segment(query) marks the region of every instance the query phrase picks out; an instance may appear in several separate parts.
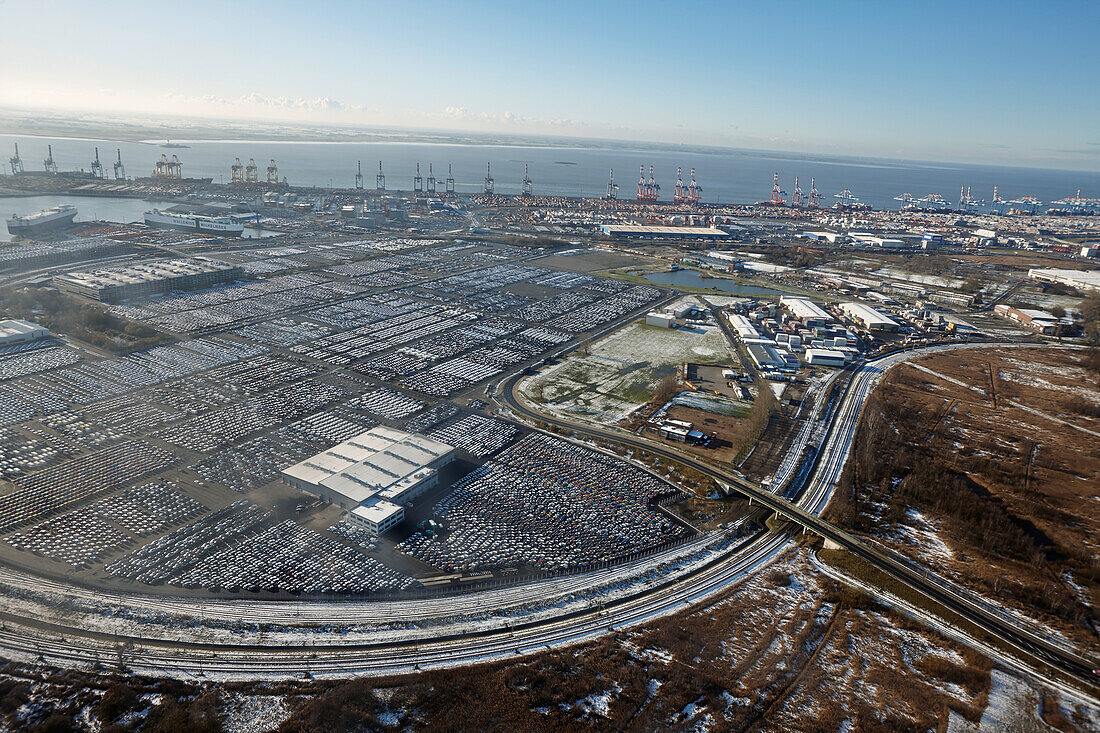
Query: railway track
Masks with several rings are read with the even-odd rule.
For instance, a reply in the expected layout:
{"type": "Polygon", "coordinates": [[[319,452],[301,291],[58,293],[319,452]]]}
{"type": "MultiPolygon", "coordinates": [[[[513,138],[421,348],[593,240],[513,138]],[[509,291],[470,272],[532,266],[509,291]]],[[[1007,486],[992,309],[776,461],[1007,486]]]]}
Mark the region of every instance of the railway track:
{"type": "Polygon", "coordinates": [[[849,452],[864,401],[885,369],[914,355],[902,352],[863,366],[854,374],[833,418],[811,476],[796,503],[749,484],[743,478],[654,444],[545,416],[522,404],[514,395],[519,373],[504,382],[497,396],[513,411],[587,436],[635,447],[690,466],[719,480],[788,519],[784,531],[763,532],[731,546],[707,552],[717,537],[706,536],[687,547],[705,557],[679,576],[641,583],[636,591],[577,609],[564,605],[539,617],[509,621],[493,614],[552,597],[581,594],[608,581],[616,582],[671,560],[686,549],[680,548],[617,568],[460,596],[394,602],[257,602],[209,601],[97,592],[0,568],[0,583],[12,590],[68,598],[75,602],[106,604],[141,615],[155,612],[181,619],[283,625],[295,635],[243,633],[232,639],[198,630],[167,633],[155,624],[123,623],[124,631],[76,623],[57,613],[48,621],[33,614],[7,611],[0,629],[0,647],[12,658],[74,668],[122,667],[135,673],[186,678],[247,679],[328,678],[393,674],[501,660],[589,641],[611,632],[644,624],[716,597],[782,553],[792,541],[793,531],[803,526],[844,547],[918,591],[956,611],[1004,641],[1092,685],[1090,662],[1066,649],[1016,627],[976,603],[820,519],[849,452]],[[359,634],[324,633],[316,627],[339,627],[384,618],[400,618],[412,627],[397,634],[366,640],[359,634]],[[466,614],[478,608],[494,623],[471,621],[444,631],[447,618],[466,614]],[[434,633],[425,629],[432,620],[441,622],[434,633]]]}

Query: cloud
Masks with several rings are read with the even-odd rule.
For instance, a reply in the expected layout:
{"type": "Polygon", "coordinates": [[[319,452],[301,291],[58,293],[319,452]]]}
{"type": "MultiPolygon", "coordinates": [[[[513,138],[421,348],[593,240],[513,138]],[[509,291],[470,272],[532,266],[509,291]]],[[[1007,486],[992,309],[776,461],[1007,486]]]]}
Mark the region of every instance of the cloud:
{"type": "Polygon", "coordinates": [[[566,118],[542,118],[525,116],[508,111],[501,113],[476,112],[464,107],[447,106],[437,116],[446,119],[483,124],[499,125],[517,128],[564,129],[582,130],[590,127],[587,123],[566,118]]]}
{"type": "Polygon", "coordinates": [[[273,97],[253,92],[234,98],[230,98],[212,95],[195,96],[170,93],[162,96],[166,102],[185,105],[198,104],[207,107],[221,107],[246,111],[280,111],[324,113],[361,112],[370,111],[367,107],[360,105],[351,105],[328,97],[308,98],[298,97],[294,98],[285,96],[273,97]]]}

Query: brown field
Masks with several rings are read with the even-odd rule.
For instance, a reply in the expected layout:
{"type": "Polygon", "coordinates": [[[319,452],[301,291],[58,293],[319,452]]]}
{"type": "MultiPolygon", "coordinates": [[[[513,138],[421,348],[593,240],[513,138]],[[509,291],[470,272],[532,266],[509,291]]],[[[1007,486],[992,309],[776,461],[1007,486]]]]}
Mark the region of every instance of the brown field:
{"type": "Polygon", "coordinates": [[[897,368],[887,376],[866,406],[853,454],[848,492],[839,492],[833,511],[837,519],[954,578],[959,582],[1095,648],[1100,620],[1096,607],[1100,592],[1100,376],[1089,367],[1085,351],[1050,349],[985,349],[935,355],[897,368]]]}
{"type": "Polygon", "coordinates": [[[743,447],[743,443],[749,436],[747,419],[713,413],[682,406],[674,406],[667,412],[670,418],[694,423],[697,429],[708,434],[717,433],[713,448],[704,448],[686,444],[682,446],[685,452],[723,462],[730,462],[743,447]]]}
{"type": "Polygon", "coordinates": [[[609,250],[590,250],[580,254],[566,256],[553,254],[537,259],[534,264],[541,266],[583,273],[592,273],[611,268],[633,264],[634,260],[627,255],[609,250]]]}

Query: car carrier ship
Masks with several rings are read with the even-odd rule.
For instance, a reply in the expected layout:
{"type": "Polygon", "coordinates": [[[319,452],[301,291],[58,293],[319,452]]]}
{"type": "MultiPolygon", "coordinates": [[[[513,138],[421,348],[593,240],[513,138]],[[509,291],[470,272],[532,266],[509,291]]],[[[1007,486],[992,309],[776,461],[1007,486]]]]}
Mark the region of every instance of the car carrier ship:
{"type": "Polygon", "coordinates": [[[25,216],[13,215],[7,220],[7,227],[10,234],[26,236],[72,224],[78,210],[72,205],[61,205],[56,207],[25,216]]]}
{"type": "Polygon", "coordinates": [[[146,225],[159,228],[167,228],[206,234],[240,237],[245,229],[243,224],[229,217],[214,217],[191,214],[180,214],[161,211],[155,209],[145,213],[144,220],[146,225]]]}

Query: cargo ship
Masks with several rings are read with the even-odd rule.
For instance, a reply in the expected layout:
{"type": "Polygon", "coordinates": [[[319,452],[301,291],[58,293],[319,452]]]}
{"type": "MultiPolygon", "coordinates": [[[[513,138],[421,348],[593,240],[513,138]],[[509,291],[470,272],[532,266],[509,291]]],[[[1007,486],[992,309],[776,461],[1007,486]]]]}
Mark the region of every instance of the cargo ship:
{"type": "Polygon", "coordinates": [[[65,226],[72,224],[78,210],[72,205],[60,205],[60,206],[38,212],[27,216],[13,215],[7,220],[7,227],[10,234],[25,236],[44,231],[65,226]]]}
{"type": "Polygon", "coordinates": [[[240,222],[228,217],[213,217],[191,214],[179,214],[154,210],[145,213],[144,218],[145,224],[153,227],[175,229],[199,233],[238,237],[242,235],[244,227],[240,222]]]}

